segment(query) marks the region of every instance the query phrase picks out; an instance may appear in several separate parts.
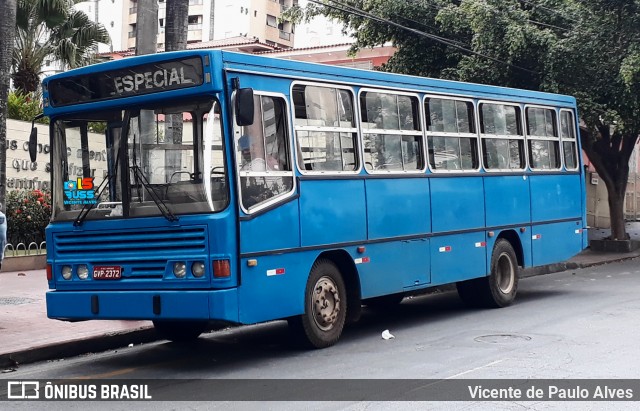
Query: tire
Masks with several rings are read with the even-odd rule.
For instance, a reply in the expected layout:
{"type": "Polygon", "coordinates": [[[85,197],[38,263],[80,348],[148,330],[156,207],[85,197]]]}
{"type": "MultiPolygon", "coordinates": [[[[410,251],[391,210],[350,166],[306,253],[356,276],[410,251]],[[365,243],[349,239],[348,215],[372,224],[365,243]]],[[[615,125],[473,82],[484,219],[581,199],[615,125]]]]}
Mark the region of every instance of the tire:
{"type": "Polygon", "coordinates": [[[312,267],[305,289],[304,305],[305,309],[304,314],[290,319],[289,324],[303,345],[312,348],[324,348],[334,345],[341,336],[347,315],[347,294],[345,284],[339,270],[332,261],[325,259],[318,259],[312,267]]]}
{"type": "Polygon", "coordinates": [[[363,301],[366,306],[373,309],[387,309],[396,306],[400,304],[404,298],[405,294],[403,293],[397,293],[378,297],[370,298],[363,301]]]}
{"type": "Polygon", "coordinates": [[[514,301],[518,286],[518,279],[519,269],[515,252],[509,241],[502,239],[498,239],[494,246],[491,259],[491,270],[489,276],[457,283],[458,294],[465,303],[471,306],[477,306],[493,308],[501,308],[509,305],[514,301]]]}
{"type": "Polygon", "coordinates": [[[159,336],[165,339],[175,342],[184,342],[196,340],[207,328],[210,322],[206,321],[180,320],[154,320],[153,323],[155,329],[159,336]]]}

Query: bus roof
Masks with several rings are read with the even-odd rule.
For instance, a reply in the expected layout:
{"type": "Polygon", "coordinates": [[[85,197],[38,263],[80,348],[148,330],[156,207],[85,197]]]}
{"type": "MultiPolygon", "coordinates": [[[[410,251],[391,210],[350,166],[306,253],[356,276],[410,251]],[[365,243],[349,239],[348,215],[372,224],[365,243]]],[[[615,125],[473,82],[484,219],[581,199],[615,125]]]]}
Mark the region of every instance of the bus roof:
{"type": "Polygon", "coordinates": [[[395,89],[424,93],[447,94],[474,98],[575,107],[575,97],[528,90],[422,77],[291,60],[218,50],[188,50],[131,57],[84,67],[47,77],[43,83],[44,113],[49,116],[97,109],[116,108],[153,101],[157,99],[195,97],[220,91],[224,88],[222,71],[255,73],[261,75],[282,77],[302,81],[318,81],[356,86],[395,89]],[[174,87],[169,87],[170,72],[187,60],[193,62],[194,56],[202,60],[202,68],[193,72],[191,80],[179,83],[174,87]],[[146,75],[148,88],[144,90],[127,90],[127,85],[135,83],[117,84],[117,80],[126,77],[132,78],[137,75],[140,80],[146,75]],[[69,95],[62,99],[56,89],[65,89],[65,83],[76,86],[69,95]],[[194,78],[201,79],[199,83],[194,83],[194,78]]]}
{"type": "Polygon", "coordinates": [[[312,80],[322,80],[333,83],[343,83],[368,87],[372,86],[393,89],[402,89],[424,93],[439,93],[461,95],[475,98],[500,99],[531,102],[532,100],[545,101],[549,104],[575,106],[575,100],[573,96],[528,90],[466,82],[438,79],[409,75],[315,63],[297,61],[274,57],[267,57],[227,51],[221,51],[225,68],[234,71],[248,70],[266,74],[312,80]]]}

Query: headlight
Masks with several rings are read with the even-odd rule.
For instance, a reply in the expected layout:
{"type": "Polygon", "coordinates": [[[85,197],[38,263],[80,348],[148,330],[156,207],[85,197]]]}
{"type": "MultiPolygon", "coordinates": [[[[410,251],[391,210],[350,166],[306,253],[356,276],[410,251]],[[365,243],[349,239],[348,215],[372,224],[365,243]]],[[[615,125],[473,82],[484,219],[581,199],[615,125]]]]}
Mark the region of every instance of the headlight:
{"type": "Polygon", "coordinates": [[[182,278],[185,277],[186,273],[186,263],[184,262],[175,262],[173,266],[173,271],[174,275],[178,278],[182,278]]]}
{"type": "Polygon", "coordinates": [[[66,266],[66,265],[62,267],[62,277],[66,280],[70,280],[72,276],[72,267],[70,266],[66,266]]]}
{"type": "Polygon", "coordinates": [[[193,276],[198,278],[203,276],[205,272],[205,266],[203,262],[194,262],[192,265],[191,269],[193,276]]]}
{"type": "Polygon", "coordinates": [[[78,277],[82,280],[87,280],[89,271],[87,265],[80,265],[79,267],[78,265],[77,273],[78,277]]]}

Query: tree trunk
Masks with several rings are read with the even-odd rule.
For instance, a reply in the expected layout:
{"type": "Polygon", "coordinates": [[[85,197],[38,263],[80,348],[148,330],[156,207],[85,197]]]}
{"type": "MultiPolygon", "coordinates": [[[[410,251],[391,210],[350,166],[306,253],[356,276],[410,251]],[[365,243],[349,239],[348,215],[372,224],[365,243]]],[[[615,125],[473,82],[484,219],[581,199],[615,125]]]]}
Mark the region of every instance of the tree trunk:
{"type": "Polygon", "coordinates": [[[619,194],[615,188],[611,188],[607,186],[608,194],[608,202],[610,215],[611,233],[610,239],[619,240],[625,240],[629,238],[626,232],[624,209],[624,204],[626,187],[625,183],[625,191],[619,194]]]}
{"type": "Polygon", "coordinates": [[[6,210],[5,198],[6,196],[6,148],[7,126],[7,106],[10,78],[10,71],[12,59],[12,54],[14,46],[14,38],[16,30],[16,20],[17,0],[4,0],[0,19],[0,211],[6,210]]]}
{"type": "Polygon", "coordinates": [[[600,177],[604,182],[607,188],[610,214],[611,234],[610,239],[617,240],[626,240],[630,237],[626,233],[624,209],[624,203],[629,173],[629,161],[639,135],[635,130],[623,134],[615,132],[611,135],[609,125],[600,124],[598,128],[599,135],[594,137],[589,130],[581,128],[581,139],[583,148],[600,177]]]}

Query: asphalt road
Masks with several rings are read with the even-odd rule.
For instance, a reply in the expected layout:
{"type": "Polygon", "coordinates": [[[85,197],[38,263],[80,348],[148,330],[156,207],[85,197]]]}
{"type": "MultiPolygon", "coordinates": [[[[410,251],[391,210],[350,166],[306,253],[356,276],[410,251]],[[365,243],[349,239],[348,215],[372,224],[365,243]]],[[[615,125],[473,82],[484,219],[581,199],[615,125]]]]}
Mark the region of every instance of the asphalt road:
{"type": "MultiPolygon", "coordinates": [[[[306,351],[296,348],[284,321],[231,329],[204,335],[195,343],[183,345],[161,342],[63,360],[27,365],[1,377],[12,380],[36,380],[71,379],[82,381],[94,379],[291,379],[299,381],[314,380],[382,379],[387,380],[410,379],[446,380],[451,379],[640,379],[640,261],[630,261],[522,279],[515,304],[503,309],[482,310],[465,308],[454,292],[409,298],[395,308],[384,312],[365,310],[361,321],[350,326],[336,346],[322,350],[306,351]],[[396,337],[387,341],[380,336],[386,329],[396,337]]],[[[388,402],[374,402],[367,399],[337,402],[143,402],[59,403],[32,402],[0,403],[0,407],[58,410],[98,408],[113,409],[349,409],[635,409],[637,404],[626,402],[562,402],[528,401],[415,403],[402,401],[404,393],[392,392],[388,402]]],[[[203,381],[168,383],[161,389],[179,399],[202,398],[203,381]]],[[[332,386],[318,383],[316,394],[322,399],[331,397],[332,386]]],[[[283,399],[284,393],[271,398],[283,399]]],[[[640,399],[640,390],[633,395],[640,399]]],[[[349,390],[348,382],[343,388],[349,390]]]]}

